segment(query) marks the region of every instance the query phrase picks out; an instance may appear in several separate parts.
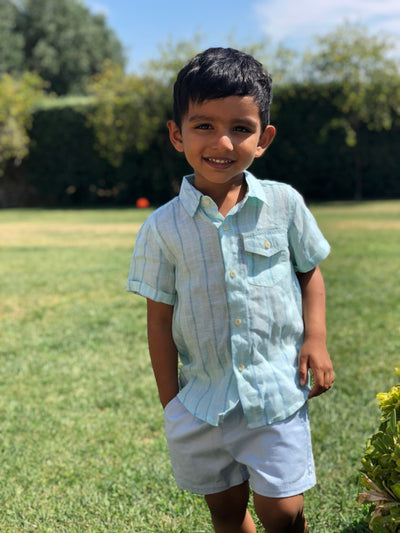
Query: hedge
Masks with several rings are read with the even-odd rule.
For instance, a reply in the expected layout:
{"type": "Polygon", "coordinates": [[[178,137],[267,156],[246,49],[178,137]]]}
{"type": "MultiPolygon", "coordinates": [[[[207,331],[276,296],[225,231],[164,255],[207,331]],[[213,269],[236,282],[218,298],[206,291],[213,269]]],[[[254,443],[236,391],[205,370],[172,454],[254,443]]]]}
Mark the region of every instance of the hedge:
{"type": "MultiPolygon", "coordinates": [[[[0,206],[94,206],[98,205],[123,206],[133,205],[138,197],[147,197],[153,205],[161,205],[177,193],[182,175],[191,171],[183,157],[174,151],[169,142],[166,128],[158,132],[153,142],[146,151],[139,153],[133,147],[125,156],[121,166],[117,169],[100,157],[94,148],[95,141],[93,133],[87,125],[86,114],[94,104],[92,100],[59,99],[55,104],[43,106],[35,111],[31,137],[30,154],[19,167],[9,164],[6,175],[0,182],[0,206]]],[[[303,87],[291,88],[277,93],[272,109],[272,122],[277,128],[277,137],[263,158],[256,160],[251,169],[260,178],[274,179],[293,184],[308,200],[317,201],[353,199],[355,187],[355,169],[353,152],[346,146],[342,131],[331,131],[326,141],[322,143],[320,130],[336,113],[330,101],[313,89],[303,87]]],[[[361,132],[359,149],[362,157],[363,195],[364,199],[400,198],[400,182],[398,178],[400,167],[400,125],[388,132],[371,132],[366,129],[361,132]]]]}

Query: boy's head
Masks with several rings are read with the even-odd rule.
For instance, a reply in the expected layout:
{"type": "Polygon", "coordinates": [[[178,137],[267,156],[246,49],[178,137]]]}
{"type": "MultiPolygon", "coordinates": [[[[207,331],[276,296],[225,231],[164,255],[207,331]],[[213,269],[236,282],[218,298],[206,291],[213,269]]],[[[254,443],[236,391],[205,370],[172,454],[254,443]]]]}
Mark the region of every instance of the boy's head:
{"type": "Polygon", "coordinates": [[[233,96],[251,96],[258,105],[262,131],[269,124],[270,112],[270,106],[272,99],[272,81],[271,77],[261,64],[250,55],[231,48],[211,48],[194,57],[179,73],[174,88],[174,121],[179,128],[181,128],[183,118],[188,110],[190,102],[201,103],[205,101],[233,96]]]}

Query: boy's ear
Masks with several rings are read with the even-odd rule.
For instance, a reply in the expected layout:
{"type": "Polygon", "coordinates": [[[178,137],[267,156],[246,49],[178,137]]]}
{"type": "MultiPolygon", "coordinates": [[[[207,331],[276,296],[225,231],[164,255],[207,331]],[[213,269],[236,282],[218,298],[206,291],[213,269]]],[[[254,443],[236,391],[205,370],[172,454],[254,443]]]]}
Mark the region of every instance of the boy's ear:
{"type": "Polygon", "coordinates": [[[276,130],[274,126],[270,125],[268,125],[263,132],[260,137],[256,152],[255,157],[261,157],[267,149],[272,142],[275,136],[276,132],[276,130]]]}
{"type": "Polygon", "coordinates": [[[167,122],[167,126],[169,130],[169,137],[172,144],[178,152],[184,152],[184,148],[183,141],[180,129],[174,121],[171,120],[167,122]]]}

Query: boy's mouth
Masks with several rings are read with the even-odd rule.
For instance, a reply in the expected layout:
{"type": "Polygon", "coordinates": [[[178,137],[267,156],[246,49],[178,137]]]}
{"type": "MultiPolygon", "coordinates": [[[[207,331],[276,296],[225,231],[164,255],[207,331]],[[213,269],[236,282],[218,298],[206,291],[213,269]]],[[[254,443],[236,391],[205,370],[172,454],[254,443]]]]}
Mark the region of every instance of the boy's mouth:
{"type": "Polygon", "coordinates": [[[230,159],[208,157],[204,159],[209,163],[213,165],[226,166],[231,165],[234,161],[230,159]]]}

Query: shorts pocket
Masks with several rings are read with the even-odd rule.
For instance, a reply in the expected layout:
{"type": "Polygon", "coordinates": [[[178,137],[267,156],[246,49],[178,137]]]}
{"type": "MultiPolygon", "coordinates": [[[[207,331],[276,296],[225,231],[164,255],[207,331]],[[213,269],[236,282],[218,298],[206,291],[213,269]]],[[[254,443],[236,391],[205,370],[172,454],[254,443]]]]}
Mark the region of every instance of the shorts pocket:
{"type": "Polygon", "coordinates": [[[168,402],[164,408],[164,415],[166,414],[169,409],[173,407],[173,404],[177,401],[179,401],[178,396],[179,395],[176,395],[168,402]]]}
{"type": "Polygon", "coordinates": [[[243,238],[246,261],[248,270],[247,275],[250,284],[269,287],[274,285],[287,275],[290,269],[290,257],[287,236],[284,232],[265,229],[258,232],[254,232],[243,234],[243,238]]]}

